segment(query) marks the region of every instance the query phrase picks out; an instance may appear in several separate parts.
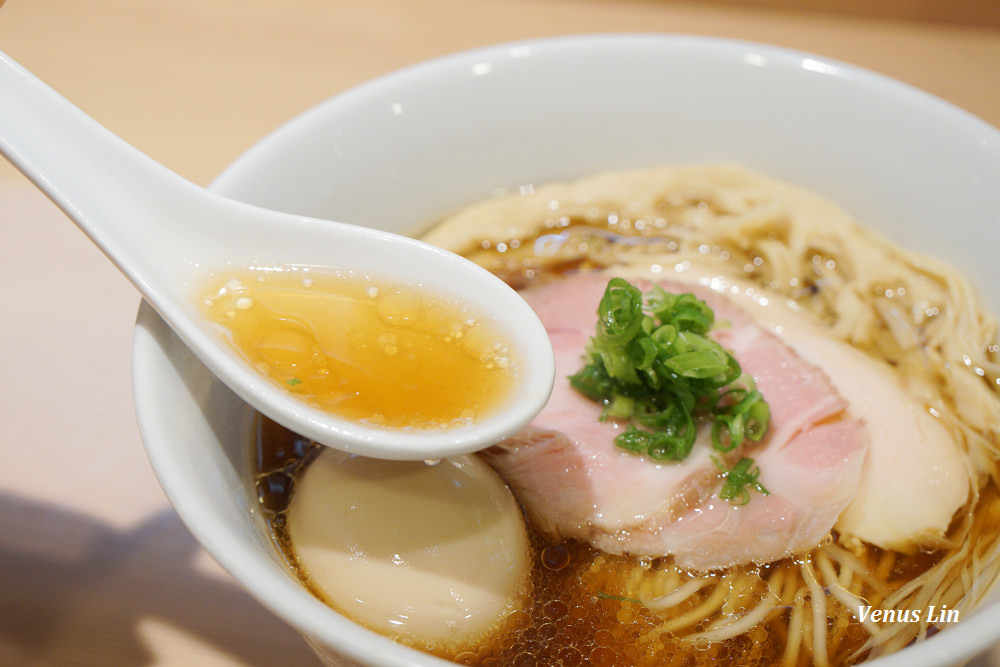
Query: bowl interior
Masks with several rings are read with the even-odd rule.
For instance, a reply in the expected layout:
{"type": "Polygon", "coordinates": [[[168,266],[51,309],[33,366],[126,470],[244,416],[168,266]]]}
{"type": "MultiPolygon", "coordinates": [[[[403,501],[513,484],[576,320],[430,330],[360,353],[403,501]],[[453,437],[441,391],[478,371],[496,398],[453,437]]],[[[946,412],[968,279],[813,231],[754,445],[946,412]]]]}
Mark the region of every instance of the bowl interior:
{"type": "MultiPolygon", "coordinates": [[[[215,181],[215,191],[259,206],[408,233],[492,193],[614,169],[673,163],[734,162],[821,193],[867,224],[910,248],[930,252],[964,269],[994,312],[1000,312],[1000,284],[989,280],[1000,231],[995,218],[1000,202],[1000,132],[949,104],[895,81],[822,58],[761,45],[692,37],[644,35],[583,36],[505,45],[452,56],[406,69],[342,94],[306,112],[253,147],[215,181]]],[[[148,307],[142,308],[136,330],[134,375],[137,412],[150,460],[177,511],[204,546],[262,602],[312,638],[360,662],[383,665],[440,663],[358,628],[312,598],[286,572],[272,550],[258,514],[248,468],[250,411],[199,365],[148,307]]],[[[954,627],[879,664],[935,665],[966,657],[990,644],[1000,624],[1000,606],[989,603],[954,627]]]]}

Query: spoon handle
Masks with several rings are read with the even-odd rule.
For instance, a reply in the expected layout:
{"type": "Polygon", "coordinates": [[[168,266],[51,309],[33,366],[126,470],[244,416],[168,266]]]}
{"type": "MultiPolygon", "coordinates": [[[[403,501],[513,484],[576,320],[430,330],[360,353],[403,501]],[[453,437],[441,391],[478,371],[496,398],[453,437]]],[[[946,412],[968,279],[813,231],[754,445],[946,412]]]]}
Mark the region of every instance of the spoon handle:
{"type": "Polygon", "coordinates": [[[0,151],[68,215],[132,282],[185,343],[217,377],[258,410],[304,436],[351,451],[390,458],[421,460],[483,448],[518,430],[540,410],[551,388],[553,361],[547,334],[530,308],[510,287],[469,260],[419,241],[363,227],[264,210],[211,193],[181,178],[111,133],[0,52],[0,151]],[[531,373],[518,375],[524,389],[503,413],[465,429],[451,429],[444,435],[433,430],[391,431],[331,415],[301,401],[260,374],[232,349],[197,309],[193,288],[204,285],[205,270],[219,271],[227,266],[322,266],[396,282],[404,279],[432,293],[447,294],[466,303],[486,302],[510,335],[515,350],[522,350],[531,373]]]}
{"type": "Polygon", "coordinates": [[[146,294],[142,281],[153,278],[143,258],[163,252],[166,244],[176,245],[175,221],[190,219],[182,208],[190,206],[199,188],[148,157],[106,129],[0,51],[0,152],[50,199],[146,294]]]}

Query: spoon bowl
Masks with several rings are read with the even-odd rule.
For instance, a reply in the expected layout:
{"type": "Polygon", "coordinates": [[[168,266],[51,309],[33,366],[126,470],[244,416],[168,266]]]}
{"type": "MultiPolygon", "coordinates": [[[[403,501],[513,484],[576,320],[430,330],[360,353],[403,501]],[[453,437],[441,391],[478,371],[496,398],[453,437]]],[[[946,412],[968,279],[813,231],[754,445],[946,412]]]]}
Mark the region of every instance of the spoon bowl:
{"type": "Polygon", "coordinates": [[[483,449],[524,427],[544,405],[552,385],[554,362],[547,334],[533,312],[514,290],[487,271],[460,256],[404,236],[360,226],[271,211],[241,203],[207,191],[163,167],[97,123],[0,52],[0,151],[64,212],[111,259],[201,361],[237,395],[265,415],[304,436],[340,450],[373,457],[404,460],[434,459],[483,449]],[[481,306],[521,363],[510,398],[494,415],[468,425],[444,429],[388,429],[336,416],[305,403],[263,376],[226,343],[219,330],[202,316],[195,301],[195,291],[208,273],[232,267],[311,265],[376,277],[481,306]]]}

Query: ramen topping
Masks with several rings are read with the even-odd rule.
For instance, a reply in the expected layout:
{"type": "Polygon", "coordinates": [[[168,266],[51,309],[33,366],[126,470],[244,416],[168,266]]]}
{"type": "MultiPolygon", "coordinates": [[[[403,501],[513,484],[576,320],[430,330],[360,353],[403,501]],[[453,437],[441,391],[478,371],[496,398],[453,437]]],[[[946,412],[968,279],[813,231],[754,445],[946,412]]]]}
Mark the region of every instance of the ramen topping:
{"type": "Polygon", "coordinates": [[[957,510],[967,501],[970,491],[969,474],[960,448],[919,397],[918,383],[893,372],[887,365],[842,342],[837,341],[793,311],[786,300],[768,294],[743,280],[715,275],[693,266],[673,275],[675,280],[698,284],[731,295],[736,294],[761,325],[780,335],[787,345],[823,369],[839,392],[849,399],[851,414],[864,421],[871,442],[858,493],[839,519],[837,530],[882,547],[908,551],[930,544],[944,536],[957,510]]]}
{"type": "Polygon", "coordinates": [[[478,641],[516,607],[529,570],[529,550],[527,534],[516,503],[505,485],[490,468],[474,457],[466,456],[446,459],[434,465],[363,458],[324,448],[298,481],[288,509],[288,531],[296,550],[298,564],[311,583],[329,602],[371,628],[410,641],[439,642],[457,648],[478,641]]]}
{"type": "MultiPolygon", "coordinates": [[[[747,442],[731,456],[751,455],[760,467],[760,481],[771,495],[756,495],[743,507],[719,500],[720,472],[712,459],[711,424],[703,424],[690,455],[684,461],[655,464],[616,448],[612,443],[626,424],[612,419],[600,421],[602,408],[573,390],[565,378],[577,369],[597,316],[585,304],[597,303],[608,281],[606,274],[578,274],[524,291],[525,297],[547,327],[556,352],[557,384],[549,403],[528,430],[485,453],[541,527],[562,536],[583,538],[607,552],[655,555],[671,554],[685,567],[707,570],[745,562],[767,562],[807,551],[824,539],[857,490],[868,443],[862,424],[844,414],[846,405],[822,372],[792,352],[778,338],[757,326],[744,312],[708,289],[704,295],[719,319],[729,323],[711,332],[748,372],[771,407],[771,426],[759,445],[747,442]]],[[[668,292],[688,291],[674,284],[661,283],[668,292]]]]}

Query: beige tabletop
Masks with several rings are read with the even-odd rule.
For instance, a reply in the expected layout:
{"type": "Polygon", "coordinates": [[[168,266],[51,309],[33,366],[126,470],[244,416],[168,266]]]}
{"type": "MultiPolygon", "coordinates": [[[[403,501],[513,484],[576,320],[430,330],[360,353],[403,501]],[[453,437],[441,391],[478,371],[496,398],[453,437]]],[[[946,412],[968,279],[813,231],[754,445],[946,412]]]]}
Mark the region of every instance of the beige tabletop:
{"type": "MultiPolygon", "coordinates": [[[[131,407],[129,343],[139,296],[69,221],[6,162],[0,165],[0,568],[0,665],[211,665],[318,664],[296,633],[253,600],[201,550],[169,506],[144,455],[131,407]]],[[[497,42],[557,34],[630,31],[692,33],[747,39],[806,50],[867,67],[930,91],[1000,127],[1000,35],[994,1],[887,2],[896,8],[936,5],[944,21],[862,16],[848,11],[824,12],[763,2],[675,2],[647,0],[283,0],[9,0],[0,10],[0,48],[122,137],[187,178],[205,185],[227,164],[266,132],[318,101],[372,77],[430,57],[497,42]],[[962,5],[973,13],[949,16],[946,7],[962,5]]],[[[977,664],[1000,664],[996,656],[986,655],[977,664]]]]}

